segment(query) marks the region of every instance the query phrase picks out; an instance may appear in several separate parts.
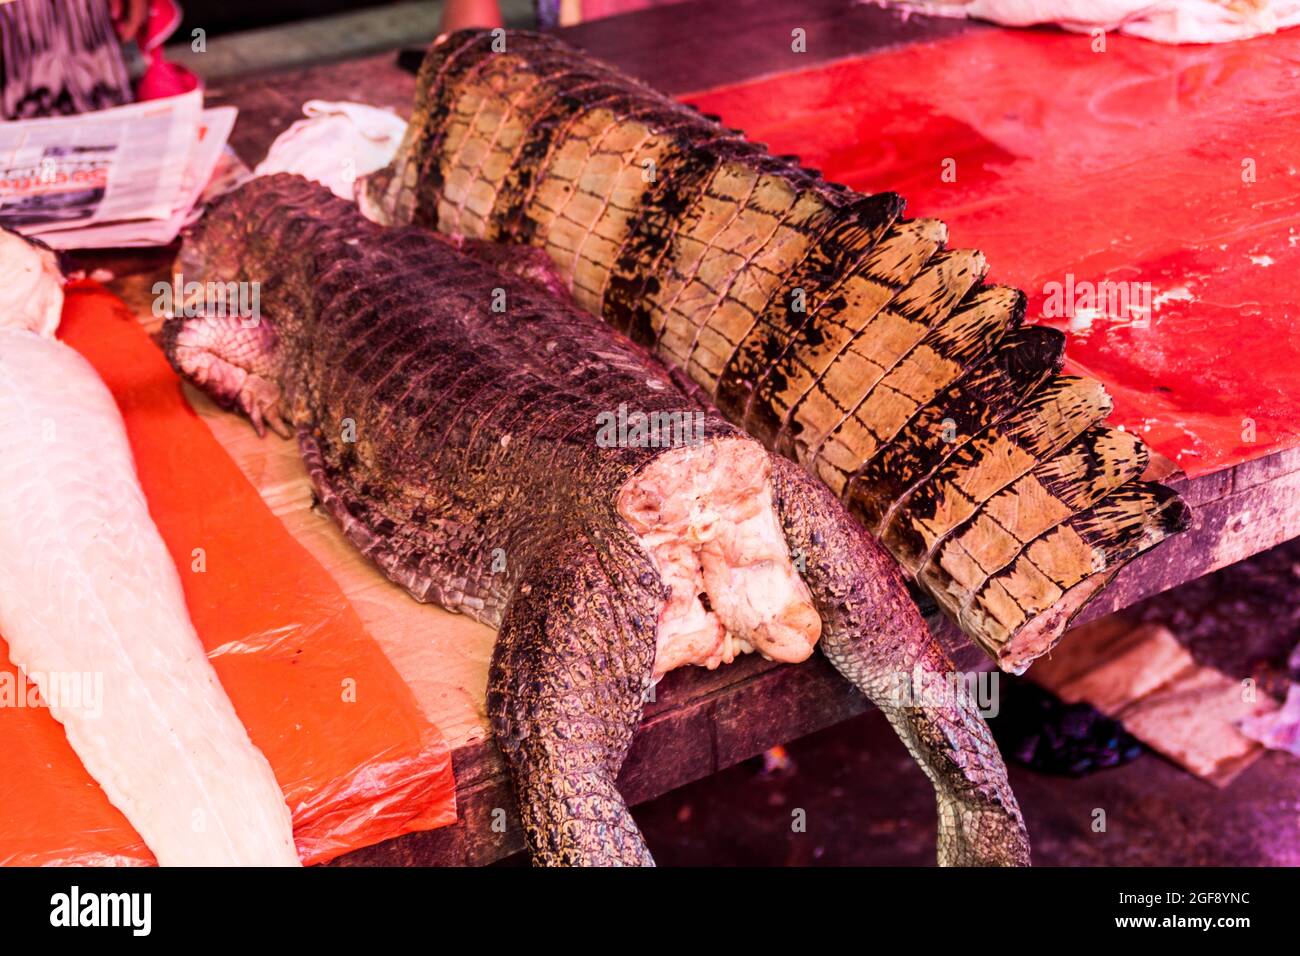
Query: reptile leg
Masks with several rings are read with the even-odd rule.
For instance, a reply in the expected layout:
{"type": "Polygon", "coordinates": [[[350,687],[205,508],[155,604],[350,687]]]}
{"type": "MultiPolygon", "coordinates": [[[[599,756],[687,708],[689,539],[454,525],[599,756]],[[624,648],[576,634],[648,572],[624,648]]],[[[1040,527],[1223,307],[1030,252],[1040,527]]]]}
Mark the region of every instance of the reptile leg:
{"type": "Polygon", "coordinates": [[[496,738],[512,772],[527,844],[536,865],[652,865],[652,858],[614,782],[640,718],[654,663],[656,630],[664,590],[646,555],[630,539],[614,541],[578,534],[566,545],[542,554],[515,591],[498,635],[489,677],[488,710],[496,738]]]}
{"type": "Polygon", "coordinates": [[[998,749],[968,693],[940,693],[921,699],[913,686],[919,676],[924,691],[954,687],[952,665],[942,647],[933,639],[906,591],[899,569],[880,545],[847,513],[832,492],[793,463],[773,455],[773,480],[778,510],[792,553],[800,564],[823,623],[821,647],[834,666],[881,709],[935,788],[938,806],[938,857],[940,865],[1029,865],[1028,837],[998,749]]]}
{"type": "Polygon", "coordinates": [[[268,426],[282,437],[290,437],[286,411],[283,407],[276,353],[276,334],[267,322],[250,323],[236,316],[202,316],[185,318],[180,316],[167,319],[162,331],[164,349],[177,371],[198,386],[224,407],[237,409],[250,419],[260,437],[268,426]]]}

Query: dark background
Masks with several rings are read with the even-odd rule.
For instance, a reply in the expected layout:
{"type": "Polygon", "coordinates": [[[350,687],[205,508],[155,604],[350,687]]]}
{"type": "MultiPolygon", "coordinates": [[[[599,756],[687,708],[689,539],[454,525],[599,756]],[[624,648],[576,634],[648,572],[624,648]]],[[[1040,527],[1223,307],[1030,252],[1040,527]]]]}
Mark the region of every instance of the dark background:
{"type": "Polygon", "coordinates": [[[304,19],[390,5],[392,0],[178,0],[183,10],[184,17],[181,29],[177,35],[188,35],[193,28],[203,28],[211,36],[237,31],[282,24],[304,19]]]}

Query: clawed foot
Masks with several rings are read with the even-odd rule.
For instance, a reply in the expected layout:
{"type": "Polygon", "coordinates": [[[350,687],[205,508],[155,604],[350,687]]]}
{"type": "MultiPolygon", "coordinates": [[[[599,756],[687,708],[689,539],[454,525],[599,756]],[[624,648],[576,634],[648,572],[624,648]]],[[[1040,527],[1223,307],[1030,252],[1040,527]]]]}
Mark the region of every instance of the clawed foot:
{"type": "Polygon", "coordinates": [[[274,334],[266,325],[247,326],[234,319],[199,318],[190,320],[172,319],[163,328],[164,349],[175,368],[224,407],[237,409],[247,416],[260,437],[264,437],[268,427],[284,439],[292,436],[282,402],[281,389],[273,377],[275,341],[274,334]]]}
{"type": "Polygon", "coordinates": [[[268,427],[281,438],[289,439],[291,435],[286,416],[281,407],[281,391],[278,385],[254,373],[247,373],[236,400],[239,408],[250,420],[259,437],[264,437],[268,427]]]}

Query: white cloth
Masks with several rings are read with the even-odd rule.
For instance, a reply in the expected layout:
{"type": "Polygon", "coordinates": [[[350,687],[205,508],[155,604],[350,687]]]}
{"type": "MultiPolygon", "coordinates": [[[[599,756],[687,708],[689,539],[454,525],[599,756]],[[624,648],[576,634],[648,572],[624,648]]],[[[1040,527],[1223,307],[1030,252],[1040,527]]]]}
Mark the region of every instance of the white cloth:
{"type": "Polygon", "coordinates": [[[265,160],[255,168],[254,175],[261,176],[280,172],[297,173],[323,184],[340,197],[352,200],[354,179],[386,166],[394,156],[406,129],[406,122],[390,111],[359,103],[312,100],[304,104],[303,111],[307,118],[297,121],[275,140],[265,160]]]}
{"type": "Polygon", "coordinates": [[[1300,0],[901,0],[893,5],[932,15],[979,18],[1008,26],[1055,24],[1070,31],[1087,32],[1097,29],[1120,32],[1163,43],[1214,43],[1245,39],[1300,24],[1300,0]]]}

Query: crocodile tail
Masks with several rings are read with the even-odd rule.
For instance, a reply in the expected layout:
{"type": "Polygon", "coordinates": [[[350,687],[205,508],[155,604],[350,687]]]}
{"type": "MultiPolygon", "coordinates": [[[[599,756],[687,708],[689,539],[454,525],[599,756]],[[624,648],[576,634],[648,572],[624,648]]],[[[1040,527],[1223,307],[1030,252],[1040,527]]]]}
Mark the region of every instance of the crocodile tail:
{"type": "Polygon", "coordinates": [[[361,189],[389,220],[421,223],[451,234],[544,248],[576,300],[689,376],[729,419],[822,479],[951,618],[1007,670],[1019,671],[1053,646],[1074,616],[1128,560],[1189,525],[1189,510],[1172,491],[1140,480],[1149,453],[1133,436],[1105,425],[1111,401],[1097,381],[1061,373],[1065,340],[1059,332],[1026,324],[1023,293],[984,281],[988,265],[977,251],[948,248],[946,227],[934,219],[908,219],[896,194],[861,195],[833,183],[553,38],[526,33],[453,33],[432,48],[422,69],[413,120],[400,155],[361,189]]]}

